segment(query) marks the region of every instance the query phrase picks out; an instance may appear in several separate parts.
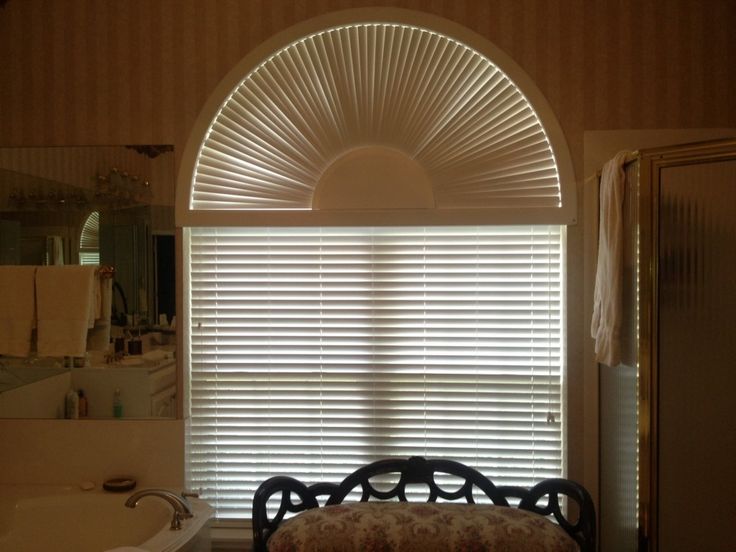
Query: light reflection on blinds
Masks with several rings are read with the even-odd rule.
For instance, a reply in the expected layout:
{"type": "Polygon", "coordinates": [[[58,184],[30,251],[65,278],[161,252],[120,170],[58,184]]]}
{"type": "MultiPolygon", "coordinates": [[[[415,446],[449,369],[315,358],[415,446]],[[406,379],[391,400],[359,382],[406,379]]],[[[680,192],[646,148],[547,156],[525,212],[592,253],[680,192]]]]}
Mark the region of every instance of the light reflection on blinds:
{"type": "Polygon", "coordinates": [[[192,228],[190,241],[191,387],[191,430],[187,460],[187,484],[216,507],[218,518],[249,518],[252,492],[271,475],[288,474],[307,482],[338,481],[366,462],[385,457],[419,455],[450,458],[472,465],[499,484],[526,485],[561,473],[560,387],[562,354],[561,297],[561,227],[526,227],[361,228],[192,228]]]}

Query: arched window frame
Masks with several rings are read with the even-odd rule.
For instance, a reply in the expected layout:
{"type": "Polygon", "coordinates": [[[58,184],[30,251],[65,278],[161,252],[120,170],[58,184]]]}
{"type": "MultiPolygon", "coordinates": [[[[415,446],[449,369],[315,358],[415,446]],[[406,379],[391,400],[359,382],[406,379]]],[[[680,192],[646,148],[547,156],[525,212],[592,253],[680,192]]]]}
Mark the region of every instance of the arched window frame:
{"type": "MultiPolygon", "coordinates": [[[[485,39],[466,28],[444,19],[426,14],[391,8],[365,8],[332,13],[298,24],[276,35],[253,50],[231,70],[210,96],[194,125],[182,157],[177,188],[176,209],[176,224],[183,228],[184,244],[192,244],[192,228],[229,227],[425,226],[480,225],[575,225],[577,207],[573,166],[564,136],[551,107],[529,76],[504,52],[485,39]],[[199,152],[216,115],[243,78],[272,54],[301,38],[326,29],[346,25],[377,22],[410,25],[430,30],[457,40],[485,56],[511,79],[533,107],[544,129],[556,162],[560,186],[560,206],[555,208],[384,209],[372,210],[351,209],[323,211],[317,210],[260,210],[244,209],[212,210],[192,208],[192,196],[199,152]]],[[[192,326],[191,313],[188,306],[183,314],[184,365],[188,366],[191,359],[187,356],[192,336],[197,330],[192,326]]],[[[564,228],[562,230],[560,267],[564,267],[564,228]]],[[[191,289],[190,274],[183,274],[184,289],[191,289]]],[[[564,312],[564,277],[560,302],[564,312]]],[[[189,266],[188,251],[185,246],[184,265],[189,266]]],[[[564,344],[560,350],[564,367],[564,344]]],[[[563,326],[561,330],[563,344],[565,331],[563,326]]],[[[185,381],[185,390],[190,382],[185,381]]],[[[185,417],[189,414],[185,406],[185,417]]]]}
{"type": "Polygon", "coordinates": [[[392,8],[365,8],[334,12],[308,20],[282,31],[249,52],[221,81],[207,100],[194,124],[183,153],[177,184],[176,211],[176,226],[320,226],[409,224],[414,225],[479,224],[576,224],[577,205],[575,176],[572,161],[563,132],[551,107],[532,79],[510,56],[485,38],[465,27],[440,17],[408,10],[392,8]],[[304,37],[332,28],[367,23],[403,24],[426,29],[452,38],[485,56],[512,81],[532,106],[546,134],[556,162],[560,187],[560,206],[556,208],[495,208],[364,210],[248,210],[212,210],[192,208],[192,194],[200,149],[207,137],[212,122],[242,79],[275,53],[304,37]]]}

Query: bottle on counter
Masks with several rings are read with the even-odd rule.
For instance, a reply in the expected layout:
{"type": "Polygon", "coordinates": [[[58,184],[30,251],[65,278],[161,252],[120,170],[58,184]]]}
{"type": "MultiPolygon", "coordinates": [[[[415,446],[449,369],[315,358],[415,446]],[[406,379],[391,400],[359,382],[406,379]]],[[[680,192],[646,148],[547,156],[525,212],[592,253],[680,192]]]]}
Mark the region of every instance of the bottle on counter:
{"type": "Polygon", "coordinates": [[[78,392],[78,414],[80,418],[88,416],[88,400],[81,388],[78,392]]]}
{"type": "Polygon", "coordinates": [[[65,398],[65,417],[68,419],[77,419],[79,416],[79,397],[77,393],[74,389],[70,388],[65,398]]]}
{"type": "Polygon", "coordinates": [[[114,393],[113,400],[113,416],[116,418],[122,418],[123,414],[123,406],[121,396],[120,388],[116,388],[114,393]]]}

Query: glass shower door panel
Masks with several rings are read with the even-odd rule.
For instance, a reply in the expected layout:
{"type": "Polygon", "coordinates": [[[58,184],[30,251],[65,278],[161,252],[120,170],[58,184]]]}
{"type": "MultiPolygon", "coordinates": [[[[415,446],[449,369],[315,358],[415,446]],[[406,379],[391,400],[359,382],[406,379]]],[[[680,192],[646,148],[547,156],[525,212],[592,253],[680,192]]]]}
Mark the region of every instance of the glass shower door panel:
{"type": "Polygon", "coordinates": [[[736,390],[736,248],[736,161],[720,161],[665,168],[660,172],[658,277],[659,311],[659,447],[658,462],[659,484],[659,552],[733,550],[733,522],[736,518],[734,463],[736,456],[736,414],[734,410],[736,390]]]}

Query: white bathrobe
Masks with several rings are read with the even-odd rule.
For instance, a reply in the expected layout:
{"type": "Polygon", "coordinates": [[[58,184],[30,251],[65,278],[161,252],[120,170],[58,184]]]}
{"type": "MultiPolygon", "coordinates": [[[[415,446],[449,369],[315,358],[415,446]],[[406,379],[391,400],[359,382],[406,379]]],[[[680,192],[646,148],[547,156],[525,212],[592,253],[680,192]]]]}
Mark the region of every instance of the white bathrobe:
{"type": "Polygon", "coordinates": [[[621,362],[620,339],[622,310],[623,260],[623,209],[625,174],[623,167],[629,152],[621,151],[603,166],[600,185],[600,209],[598,254],[591,333],[595,341],[596,361],[610,366],[616,366],[621,362]]]}

